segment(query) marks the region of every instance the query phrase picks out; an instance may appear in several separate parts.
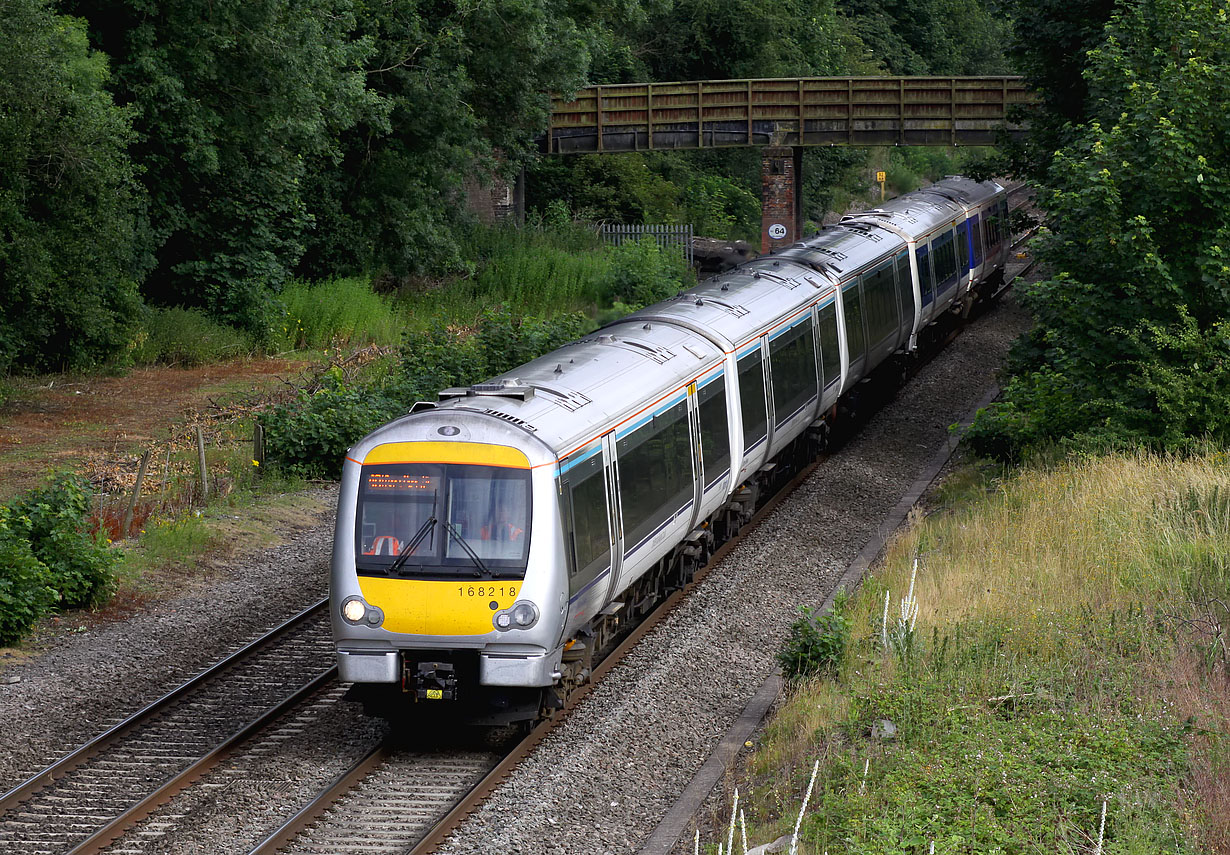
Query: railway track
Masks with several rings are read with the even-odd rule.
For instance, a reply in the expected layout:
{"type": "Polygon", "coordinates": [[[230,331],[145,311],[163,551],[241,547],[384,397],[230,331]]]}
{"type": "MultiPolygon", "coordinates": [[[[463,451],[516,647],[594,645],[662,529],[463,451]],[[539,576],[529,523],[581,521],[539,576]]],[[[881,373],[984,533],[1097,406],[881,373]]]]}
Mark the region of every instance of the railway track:
{"type": "Polygon", "coordinates": [[[0,851],[36,855],[82,855],[101,851],[215,765],[235,747],[336,678],[325,601],[320,601],[35,775],[0,798],[0,851]]]}

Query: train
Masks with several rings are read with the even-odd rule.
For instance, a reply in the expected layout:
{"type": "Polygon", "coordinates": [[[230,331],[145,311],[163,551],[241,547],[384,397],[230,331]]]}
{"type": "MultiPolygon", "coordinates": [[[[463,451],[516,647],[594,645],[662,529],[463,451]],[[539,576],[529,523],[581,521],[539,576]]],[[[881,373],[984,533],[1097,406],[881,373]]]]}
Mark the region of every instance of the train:
{"type": "Polygon", "coordinates": [[[1002,291],[1010,244],[1007,192],[998,182],[954,176],[842,220],[787,248],[753,259],[504,374],[466,388],[447,389],[354,444],[343,465],[331,567],[330,611],[339,677],[370,705],[386,712],[430,708],[492,724],[533,721],[560,708],[573,690],[586,681],[605,647],[666,594],[686,584],[716,547],[748,521],[772,480],[822,446],[874,372],[895,371],[980,299],[1002,291]]]}

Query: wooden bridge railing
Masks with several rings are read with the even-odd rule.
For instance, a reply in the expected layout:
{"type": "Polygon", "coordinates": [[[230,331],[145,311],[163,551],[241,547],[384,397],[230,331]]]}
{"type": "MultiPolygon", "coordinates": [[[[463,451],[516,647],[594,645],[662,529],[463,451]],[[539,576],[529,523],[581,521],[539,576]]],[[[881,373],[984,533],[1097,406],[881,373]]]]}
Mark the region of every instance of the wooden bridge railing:
{"type": "Polygon", "coordinates": [[[550,127],[543,148],[550,153],[609,152],[737,146],[858,145],[992,145],[1001,126],[1014,135],[1025,127],[1010,122],[1010,108],[1033,101],[1020,77],[990,77],[849,77],[729,80],[593,86],[580,90],[572,101],[554,98],[550,127]]]}

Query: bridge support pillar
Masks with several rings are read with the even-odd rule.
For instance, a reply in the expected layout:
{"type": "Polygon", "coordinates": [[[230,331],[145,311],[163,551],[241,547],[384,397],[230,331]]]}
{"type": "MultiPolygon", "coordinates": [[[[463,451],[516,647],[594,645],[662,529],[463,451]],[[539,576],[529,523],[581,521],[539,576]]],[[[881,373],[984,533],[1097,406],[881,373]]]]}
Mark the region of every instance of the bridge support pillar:
{"type": "Polygon", "coordinates": [[[791,245],[801,239],[802,215],[802,147],[767,147],[762,150],[762,218],[761,249],[762,253],[791,245]]]}

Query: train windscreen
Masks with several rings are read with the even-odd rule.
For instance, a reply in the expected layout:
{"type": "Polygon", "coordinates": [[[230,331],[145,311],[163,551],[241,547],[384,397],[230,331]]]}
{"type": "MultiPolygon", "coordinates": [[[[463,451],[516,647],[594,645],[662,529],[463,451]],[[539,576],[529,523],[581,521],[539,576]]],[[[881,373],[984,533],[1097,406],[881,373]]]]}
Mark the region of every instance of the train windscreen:
{"type": "Polygon", "coordinates": [[[528,555],[530,520],[530,478],[527,470],[466,464],[403,463],[366,465],[362,471],[356,518],[356,566],[361,575],[386,575],[391,571],[408,578],[523,578],[528,555]]]}

